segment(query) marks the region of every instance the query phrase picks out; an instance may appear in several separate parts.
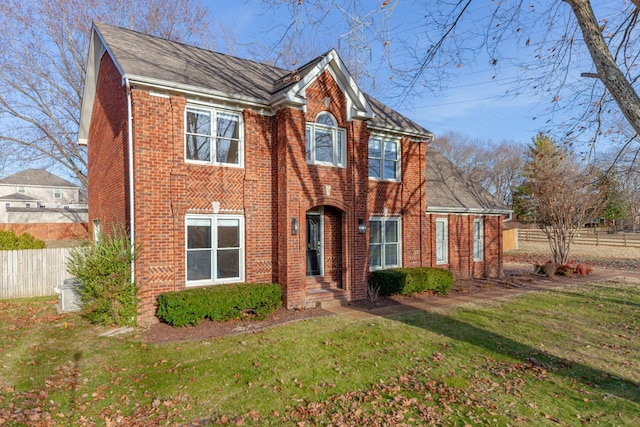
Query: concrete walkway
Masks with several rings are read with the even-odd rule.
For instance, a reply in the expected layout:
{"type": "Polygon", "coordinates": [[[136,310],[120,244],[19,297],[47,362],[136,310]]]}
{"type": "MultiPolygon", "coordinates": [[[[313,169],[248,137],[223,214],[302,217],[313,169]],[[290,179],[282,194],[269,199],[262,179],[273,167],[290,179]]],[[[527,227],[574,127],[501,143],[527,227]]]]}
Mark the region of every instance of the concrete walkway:
{"type": "MultiPolygon", "coordinates": [[[[585,277],[577,276],[569,277],[557,276],[553,278],[549,278],[542,276],[526,276],[532,279],[525,284],[511,287],[503,285],[489,284],[485,290],[468,293],[461,292],[457,293],[451,293],[446,296],[430,295],[404,298],[401,303],[370,309],[339,305],[322,308],[325,310],[335,314],[347,316],[354,319],[360,320],[378,317],[385,317],[397,314],[420,310],[425,311],[432,311],[444,307],[459,305],[476,304],[530,292],[561,288],[565,286],[577,285],[590,282],[608,281],[633,284],[640,284],[640,272],[634,272],[611,270],[599,270],[585,277]]],[[[504,265],[505,272],[514,272],[526,270],[528,266],[513,264],[504,265]]],[[[514,277],[523,277],[516,274],[514,277]]]]}

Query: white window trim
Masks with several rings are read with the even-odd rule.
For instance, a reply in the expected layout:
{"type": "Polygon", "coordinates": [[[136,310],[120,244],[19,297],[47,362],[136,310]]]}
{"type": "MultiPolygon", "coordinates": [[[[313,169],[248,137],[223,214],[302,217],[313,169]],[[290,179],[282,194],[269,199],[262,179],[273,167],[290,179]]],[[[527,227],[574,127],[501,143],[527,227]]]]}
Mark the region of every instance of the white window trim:
{"type": "Polygon", "coordinates": [[[474,219],[473,236],[473,251],[474,261],[478,262],[484,260],[484,220],[479,218],[474,219]],[[476,224],[478,224],[479,235],[476,234],[476,224]],[[478,246],[478,254],[476,254],[476,243],[478,246]]]}
{"type": "Polygon", "coordinates": [[[235,283],[244,283],[245,279],[245,229],[244,216],[240,215],[226,214],[212,214],[208,215],[190,214],[185,216],[185,222],[184,226],[185,232],[185,249],[184,253],[185,271],[185,287],[195,286],[216,285],[235,283]],[[216,262],[215,258],[217,251],[217,219],[237,219],[239,222],[239,240],[240,244],[239,257],[239,273],[240,277],[234,278],[216,279],[213,273],[211,279],[195,280],[188,281],[187,276],[188,228],[188,218],[199,219],[210,219],[212,228],[211,233],[211,238],[212,244],[211,253],[212,258],[211,260],[212,272],[216,270],[216,262]]]}
{"type": "Polygon", "coordinates": [[[321,111],[315,119],[324,114],[328,115],[337,126],[332,127],[314,122],[307,122],[305,130],[305,151],[308,143],[309,147],[310,157],[306,162],[310,164],[346,168],[346,154],[347,140],[346,129],[340,128],[337,124],[338,122],[332,114],[326,111],[321,111]],[[341,158],[334,162],[316,161],[315,137],[316,129],[324,130],[331,132],[333,144],[333,158],[337,160],[338,135],[342,136],[341,158]],[[307,130],[309,134],[309,141],[306,141],[307,130]]]}
{"type": "Polygon", "coordinates": [[[214,108],[201,105],[189,104],[185,107],[183,120],[184,126],[183,134],[184,140],[184,151],[183,155],[186,163],[192,164],[222,166],[233,168],[244,168],[244,125],[243,116],[241,112],[228,109],[214,108]],[[186,128],[187,118],[187,112],[190,110],[208,111],[211,115],[211,132],[209,136],[211,138],[210,155],[210,161],[205,161],[190,159],[187,156],[187,132],[186,128]],[[239,117],[238,126],[238,164],[219,162],[216,161],[217,153],[211,149],[216,146],[216,139],[217,113],[223,113],[235,115],[239,117]]]}
{"type": "Polygon", "coordinates": [[[93,237],[94,243],[98,243],[100,239],[100,233],[101,235],[100,226],[100,219],[94,219],[93,222],[93,237]]]}
{"type": "MultiPolygon", "coordinates": [[[[379,134],[371,134],[368,140],[375,139],[379,139],[381,142],[381,148],[380,169],[381,177],[379,178],[368,176],[370,180],[378,181],[395,182],[401,182],[402,157],[401,150],[401,142],[399,138],[392,137],[379,134]],[[396,143],[398,157],[396,161],[396,179],[384,178],[384,146],[387,141],[396,143]]],[[[367,152],[367,159],[369,162],[369,155],[367,152]]],[[[368,169],[368,162],[367,167],[368,169]]]]}
{"type": "Polygon", "coordinates": [[[26,190],[24,186],[18,186],[18,193],[23,194],[27,191],[26,190]]]}
{"type": "MultiPolygon", "coordinates": [[[[383,229],[382,233],[381,252],[381,266],[371,266],[369,261],[369,270],[371,271],[382,270],[392,268],[401,268],[403,264],[402,257],[402,217],[369,217],[369,224],[373,221],[382,221],[383,229]],[[393,265],[388,266],[384,263],[385,255],[385,244],[386,246],[384,231],[384,224],[388,221],[393,221],[397,222],[398,230],[398,252],[397,256],[398,260],[398,265],[393,265]]],[[[368,255],[370,258],[370,240],[368,240],[367,243],[369,247],[368,255]]]]}
{"type": "Polygon", "coordinates": [[[61,188],[54,188],[53,190],[53,194],[55,199],[61,199],[62,197],[62,192],[61,188]]]}
{"type": "Polygon", "coordinates": [[[449,235],[448,228],[448,218],[437,218],[436,221],[435,239],[436,247],[436,264],[448,264],[448,239],[449,235]],[[438,234],[437,230],[438,228],[438,224],[443,224],[444,230],[444,241],[442,242],[443,246],[443,259],[438,259],[438,234]]]}

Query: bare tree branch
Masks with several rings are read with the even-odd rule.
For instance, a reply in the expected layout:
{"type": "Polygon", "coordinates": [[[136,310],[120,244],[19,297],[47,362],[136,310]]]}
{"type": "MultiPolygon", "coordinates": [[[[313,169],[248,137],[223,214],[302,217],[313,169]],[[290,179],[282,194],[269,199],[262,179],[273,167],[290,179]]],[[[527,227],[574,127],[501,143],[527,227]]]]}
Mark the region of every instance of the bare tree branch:
{"type": "Polygon", "coordinates": [[[70,0],[43,0],[36,2],[24,2],[20,0],[6,0],[0,3],[0,141],[3,151],[3,161],[31,166],[37,161],[63,168],[84,186],[87,186],[87,166],[85,149],[76,144],[81,100],[84,82],[91,21],[98,21],[139,30],[150,34],[198,45],[208,44],[209,29],[212,25],[207,9],[199,5],[193,0],[117,0],[106,2],[78,2],[70,0]]]}

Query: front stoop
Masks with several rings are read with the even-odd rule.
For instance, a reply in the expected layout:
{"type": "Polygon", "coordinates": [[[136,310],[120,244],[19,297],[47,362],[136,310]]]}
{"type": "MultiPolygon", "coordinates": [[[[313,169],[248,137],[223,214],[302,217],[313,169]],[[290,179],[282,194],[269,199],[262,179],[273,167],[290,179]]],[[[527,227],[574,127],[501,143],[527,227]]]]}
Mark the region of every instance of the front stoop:
{"type": "Polygon", "coordinates": [[[308,290],[306,294],[305,305],[308,308],[322,308],[324,309],[348,304],[347,291],[340,289],[333,289],[318,289],[308,290]]]}

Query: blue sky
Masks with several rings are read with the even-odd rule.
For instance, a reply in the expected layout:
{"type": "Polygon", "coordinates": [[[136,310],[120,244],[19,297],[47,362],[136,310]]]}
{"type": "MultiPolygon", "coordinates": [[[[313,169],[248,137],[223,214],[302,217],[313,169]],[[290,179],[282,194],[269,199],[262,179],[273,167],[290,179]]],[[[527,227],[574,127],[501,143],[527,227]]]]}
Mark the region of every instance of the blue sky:
{"type": "MultiPolygon", "coordinates": [[[[443,89],[436,92],[425,92],[421,97],[403,102],[375,94],[383,101],[437,135],[453,129],[470,137],[497,142],[505,139],[528,143],[543,126],[546,119],[541,117],[550,104],[549,100],[534,96],[530,93],[518,96],[505,96],[505,91],[511,91],[517,67],[504,65],[497,74],[489,64],[489,57],[480,52],[477,57],[459,67],[450,67],[443,89]]],[[[282,28],[290,22],[286,13],[265,12],[264,3],[258,0],[250,0],[230,2],[217,0],[202,0],[209,6],[216,21],[230,23],[238,45],[234,54],[238,56],[249,56],[242,46],[259,40],[270,42],[280,35],[282,28]]],[[[418,28],[421,23],[413,2],[405,1],[394,11],[392,25],[398,28],[405,26],[418,28]]],[[[337,34],[334,40],[325,40],[326,45],[313,54],[318,54],[341,43],[337,34]]],[[[518,56],[517,47],[512,47],[513,52],[507,52],[511,56],[518,56]]]]}

